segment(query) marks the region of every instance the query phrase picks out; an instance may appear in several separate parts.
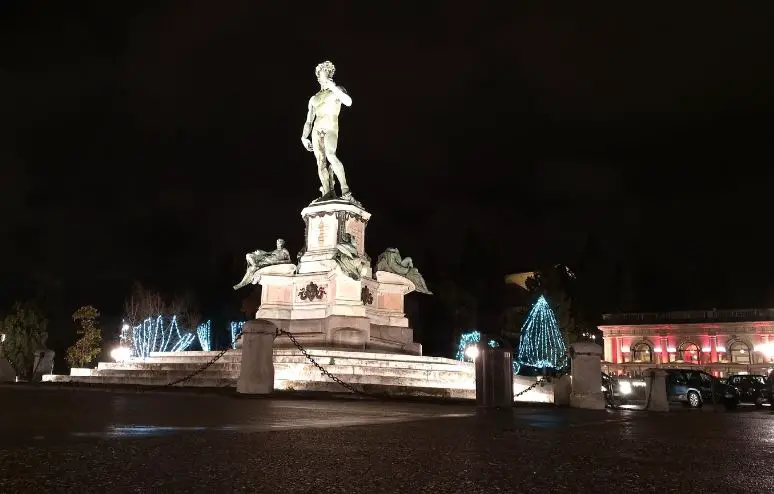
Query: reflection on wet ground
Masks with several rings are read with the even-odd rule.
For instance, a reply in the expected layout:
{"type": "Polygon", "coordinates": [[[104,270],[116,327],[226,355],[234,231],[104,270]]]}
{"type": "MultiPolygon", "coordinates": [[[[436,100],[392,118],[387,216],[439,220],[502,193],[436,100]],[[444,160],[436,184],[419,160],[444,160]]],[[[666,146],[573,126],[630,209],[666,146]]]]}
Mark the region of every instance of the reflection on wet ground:
{"type": "Polygon", "coordinates": [[[774,475],[767,469],[774,440],[774,414],[746,406],[733,413],[717,408],[656,413],[628,410],[586,410],[534,407],[482,412],[471,405],[330,400],[245,399],[202,393],[115,392],[0,386],[0,493],[11,492],[401,492],[537,492],[774,492],[774,475]]]}
{"type": "Polygon", "coordinates": [[[0,387],[0,441],[32,439],[96,438],[146,437],[207,431],[237,433],[312,428],[327,428],[470,416],[474,414],[472,406],[406,403],[392,403],[388,406],[377,401],[347,400],[343,401],[263,399],[239,399],[235,397],[202,393],[122,393],[102,391],[68,390],[24,388],[0,387]]]}

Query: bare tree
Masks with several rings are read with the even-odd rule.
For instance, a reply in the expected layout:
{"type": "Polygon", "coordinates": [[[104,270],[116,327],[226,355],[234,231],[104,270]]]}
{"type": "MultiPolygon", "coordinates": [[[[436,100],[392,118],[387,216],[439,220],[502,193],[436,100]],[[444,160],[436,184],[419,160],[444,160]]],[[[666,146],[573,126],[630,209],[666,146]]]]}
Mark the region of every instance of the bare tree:
{"type": "Polygon", "coordinates": [[[146,319],[156,317],[160,315],[169,317],[176,316],[181,329],[192,331],[201,321],[201,316],[197,309],[193,295],[189,291],[168,301],[158,292],[147,288],[138,282],[134,283],[130,296],[126,300],[124,306],[124,322],[132,327],[140,324],[146,319]]]}

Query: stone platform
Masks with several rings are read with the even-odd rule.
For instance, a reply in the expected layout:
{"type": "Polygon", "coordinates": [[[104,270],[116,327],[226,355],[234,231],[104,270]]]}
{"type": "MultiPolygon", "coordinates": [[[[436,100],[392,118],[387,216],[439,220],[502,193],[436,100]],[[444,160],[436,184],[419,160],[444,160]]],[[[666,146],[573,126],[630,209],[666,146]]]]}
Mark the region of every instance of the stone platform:
{"type": "MultiPolygon", "coordinates": [[[[475,378],[473,364],[444,358],[383,353],[356,352],[341,350],[313,350],[308,352],[323,368],[346,383],[356,385],[367,391],[398,396],[428,396],[470,399],[475,399],[475,378]]],[[[190,374],[211,360],[218,352],[189,352],[153,353],[148,360],[111,363],[101,363],[87,375],[70,376],[58,375],[44,376],[44,381],[108,385],[131,385],[161,386],[190,374]]],[[[274,389],[281,390],[341,392],[345,390],[322,373],[297,350],[274,349],[275,375],[274,389]]],[[[209,368],[183,384],[192,387],[234,387],[240,371],[241,350],[230,350],[209,368]]],[[[515,400],[524,402],[553,403],[553,386],[549,383],[531,390],[515,400]]],[[[534,378],[514,376],[514,395],[535,382],[534,378]]]]}

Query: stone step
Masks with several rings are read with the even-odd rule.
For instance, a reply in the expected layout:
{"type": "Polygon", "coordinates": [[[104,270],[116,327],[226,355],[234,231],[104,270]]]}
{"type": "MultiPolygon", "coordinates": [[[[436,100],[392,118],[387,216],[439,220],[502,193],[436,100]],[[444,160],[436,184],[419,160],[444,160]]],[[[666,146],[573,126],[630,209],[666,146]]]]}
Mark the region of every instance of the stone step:
{"type": "MultiPolygon", "coordinates": [[[[151,377],[139,377],[135,376],[129,377],[111,375],[107,376],[83,376],[49,375],[43,376],[43,381],[48,382],[90,384],[117,385],[160,386],[166,386],[171,380],[157,374],[151,377]]],[[[183,383],[185,387],[232,387],[236,386],[236,378],[232,378],[223,376],[218,377],[203,376],[199,375],[183,383]]]]}
{"type": "MultiPolygon", "coordinates": [[[[338,359],[342,358],[381,361],[407,362],[425,364],[436,364],[459,365],[458,361],[442,357],[420,356],[397,354],[370,352],[352,352],[344,350],[309,349],[308,353],[314,358],[331,358],[338,359]]],[[[217,351],[206,352],[200,351],[186,351],[184,352],[166,352],[162,353],[152,352],[146,361],[153,362],[175,362],[198,361],[208,361],[221,353],[217,351]]],[[[295,349],[274,349],[274,357],[301,356],[301,352],[295,349]]],[[[225,353],[222,359],[229,360],[241,361],[241,349],[235,349],[225,353]]]]}
{"type": "MultiPolygon", "coordinates": [[[[455,387],[437,386],[432,382],[410,379],[399,379],[380,376],[342,376],[343,381],[354,385],[366,392],[375,392],[398,396],[430,396],[475,399],[475,385],[455,387]]],[[[83,384],[157,386],[164,386],[171,381],[159,374],[149,376],[80,376],[48,375],[44,376],[44,382],[65,382],[83,384]]],[[[281,379],[278,375],[275,379],[275,389],[282,390],[346,392],[345,388],[323,376],[312,376],[300,380],[290,379],[281,379]]],[[[223,376],[215,377],[201,374],[177,386],[186,387],[236,387],[236,378],[223,376]]],[[[514,399],[518,402],[549,403],[553,402],[553,386],[546,383],[514,399]]],[[[518,393],[535,381],[521,376],[514,384],[514,394],[518,393]]]]}
{"type": "MultiPolygon", "coordinates": [[[[344,380],[344,376],[378,376],[394,378],[437,381],[446,384],[451,384],[460,382],[475,381],[473,372],[448,371],[440,370],[427,370],[404,368],[367,366],[333,365],[323,365],[323,369],[344,380]]],[[[309,363],[289,364],[279,364],[275,365],[275,375],[290,379],[299,379],[314,375],[322,374],[318,368],[309,363]]]]}
{"type": "MultiPolygon", "coordinates": [[[[321,357],[312,355],[312,358],[321,365],[391,368],[408,368],[416,370],[432,370],[447,371],[472,372],[473,368],[472,364],[463,364],[459,362],[449,363],[419,362],[413,361],[370,359],[343,357],[321,357]]],[[[275,355],[274,360],[275,364],[294,364],[308,362],[308,359],[299,353],[298,355],[275,355]]]]}
{"type": "MultiPolygon", "coordinates": [[[[461,363],[456,360],[428,358],[433,359],[426,362],[414,359],[410,360],[377,358],[367,359],[360,357],[354,357],[343,352],[334,356],[327,352],[323,354],[310,354],[320,365],[346,365],[366,367],[410,368],[416,370],[432,370],[472,372],[473,366],[469,363],[461,363]]],[[[180,354],[189,352],[180,352],[178,355],[163,357],[154,357],[143,360],[135,360],[123,362],[102,362],[98,363],[98,369],[132,369],[155,365],[204,365],[211,361],[213,357],[217,356],[217,352],[190,352],[197,355],[186,356],[180,354]]],[[[291,353],[275,353],[274,361],[278,364],[292,363],[297,364],[305,363],[309,360],[299,352],[291,353]]],[[[227,353],[212,365],[229,364],[239,365],[242,356],[227,353]]]]}
{"type": "MultiPolygon", "coordinates": [[[[159,363],[155,362],[135,361],[129,362],[100,362],[97,368],[98,372],[109,370],[133,370],[156,369],[163,370],[186,369],[198,369],[204,366],[208,362],[163,362],[159,363]]],[[[242,365],[238,362],[223,362],[219,360],[208,367],[211,369],[221,369],[238,370],[242,365]]]]}
{"type": "MultiPolygon", "coordinates": [[[[474,373],[472,368],[463,365],[458,368],[441,368],[440,370],[424,369],[416,369],[404,367],[361,365],[322,365],[323,369],[337,376],[354,375],[368,375],[438,381],[449,384],[474,380],[474,373]]],[[[141,362],[102,366],[96,371],[96,375],[113,376],[122,376],[143,375],[155,373],[163,374],[169,377],[186,375],[201,369],[202,365],[192,363],[180,364],[166,363],[158,364],[141,362]]],[[[311,375],[321,374],[320,370],[305,359],[299,359],[297,363],[275,363],[275,371],[278,375],[301,378],[311,375]]],[[[240,369],[239,364],[217,362],[202,372],[208,375],[221,374],[233,374],[238,376],[240,369]]]]}

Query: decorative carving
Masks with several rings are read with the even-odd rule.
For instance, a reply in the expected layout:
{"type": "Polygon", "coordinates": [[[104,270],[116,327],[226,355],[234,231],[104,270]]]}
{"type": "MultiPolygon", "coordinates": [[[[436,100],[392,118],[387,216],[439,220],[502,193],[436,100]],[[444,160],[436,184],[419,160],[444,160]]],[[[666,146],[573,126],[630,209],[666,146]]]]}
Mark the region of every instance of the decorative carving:
{"type": "Polygon", "coordinates": [[[232,289],[237,290],[249,284],[257,284],[260,280],[260,274],[257,272],[262,268],[273,265],[284,264],[292,264],[290,255],[288,251],[285,247],[285,241],[282,239],[277,239],[276,244],[277,248],[273,251],[267,251],[257,250],[245,255],[248,266],[243,279],[232,289]]]}
{"type": "Polygon", "coordinates": [[[369,288],[367,286],[363,286],[361,290],[361,300],[364,305],[372,305],[374,301],[373,295],[369,288]]]}
{"type": "Polygon", "coordinates": [[[315,282],[310,282],[306,287],[302,288],[299,292],[299,296],[301,300],[314,301],[315,299],[320,300],[326,295],[325,287],[318,286],[315,282]]]}
{"type": "Polygon", "coordinates": [[[358,256],[356,247],[350,234],[346,233],[343,236],[343,242],[337,245],[337,252],[335,258],[339,266],[344,273],[354,280],[360,280],[364,263],[363,259],[358,256]]]}
{"type": "Polygon", "coordinates": [[[419,271],[415,268],[411,257],[402,258],[398,249],[394,248],[388,248],[378,257],[376,269],[378,271],[390,272],[406,278],[414,283],[417,292],[427,294],[432,294],[427,287],[425,282],[419,271]]]}

